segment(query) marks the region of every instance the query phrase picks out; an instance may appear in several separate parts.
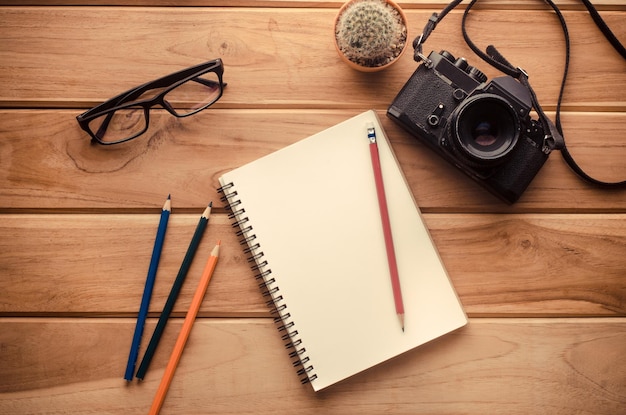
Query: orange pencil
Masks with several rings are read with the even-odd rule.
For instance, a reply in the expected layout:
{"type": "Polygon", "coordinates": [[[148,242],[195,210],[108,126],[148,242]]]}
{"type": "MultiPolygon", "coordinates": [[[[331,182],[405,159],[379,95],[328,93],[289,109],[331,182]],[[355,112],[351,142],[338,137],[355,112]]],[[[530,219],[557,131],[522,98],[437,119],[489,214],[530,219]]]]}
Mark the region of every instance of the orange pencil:
{"type": "Polygon", "coordinates": [[[158,414],[162,406],[183,350],[190,333],[193,324],[212,276],[218,260],[220,243],[219,240],[212,251],[204,269],[200,282],[196,290],[189,309],[171,355],[150,410],[150,414],[158,414]]]}

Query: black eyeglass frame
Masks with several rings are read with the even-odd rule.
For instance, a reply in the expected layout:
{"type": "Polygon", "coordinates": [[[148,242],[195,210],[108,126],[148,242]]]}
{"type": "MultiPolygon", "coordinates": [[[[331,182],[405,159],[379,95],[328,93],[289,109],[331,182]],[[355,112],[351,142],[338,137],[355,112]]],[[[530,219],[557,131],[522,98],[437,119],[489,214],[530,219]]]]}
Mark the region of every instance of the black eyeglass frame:
{"type": "MultiPolygon", "coordinates": [[[[126,142],[136,138],[146,132],[149,126],[149,113],[151,108],[156,105],[160,105],[171,114],[179,118],[183,118],[197,113],[213,104],[222,97],[223,90],[226,85],[223,81],[223,75],[224,69],[222,60],[219,58],[182,70],[149,82],[129,90],[94,107],[77,116],[76,118],[81,128],[91,136],[92,140],[103,145],[111,145],[126,142]],[[215,99],[188,113],[179,114],[164,98],[170,91],[191,80],[209,72],[215,72],[219,81],[219,93],[215,99]],[[142,107],[145,115],[145,127],[139,132],[129,137],[115,141],[104,141],[91,131],[89,124],[92,120],[108,113],[112,116],[114,112],[131,107],[142,107]],[[149,90],[158,88],[166,88],[157,95],[144,100],[134,101],[135,98],[140,96],[149,90]]],[[[209,86],[215,82],[198,78],[197,82],[204,83],[209,86]]],[[[105,130],[110,117],[104,123],[105,130]]]]}

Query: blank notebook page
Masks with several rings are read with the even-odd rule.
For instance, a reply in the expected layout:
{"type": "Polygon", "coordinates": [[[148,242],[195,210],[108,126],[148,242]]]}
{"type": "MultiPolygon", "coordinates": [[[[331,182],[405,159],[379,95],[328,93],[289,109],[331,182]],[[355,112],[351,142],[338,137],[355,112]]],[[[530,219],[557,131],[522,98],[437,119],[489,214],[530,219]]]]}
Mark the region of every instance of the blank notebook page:
{"type": "Polygon", "coordinates": [[[248,238],[263,277],[290,334],[314,390],[319,390],[467,324],[466,316],[434,246],[375,112],[368,111],[223,175],[220,182],[244,233],[241,238],[248,238]],[[375,125],[405,310],[405,331],[401,330],[395,310],[388,263],[366,128],[369,121],[375,125]]]}

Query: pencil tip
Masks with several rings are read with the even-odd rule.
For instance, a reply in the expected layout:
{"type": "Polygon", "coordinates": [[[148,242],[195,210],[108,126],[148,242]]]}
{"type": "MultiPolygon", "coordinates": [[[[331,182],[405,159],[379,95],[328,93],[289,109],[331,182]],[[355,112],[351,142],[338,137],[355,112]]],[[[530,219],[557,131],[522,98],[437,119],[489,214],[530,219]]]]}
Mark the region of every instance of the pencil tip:
{"type": "Polygon", "coordinates": [[[171,211],[171,199],[169,194],[164,204],[163,209],[165,211],[171,211]]]}
{"type": "Polygon", "coordinates": [[[212,205],[210,203],[205,209],[202,214],[201,217],[207,219],[208,219],[212,209],[212,205]]]}
{"type": "Polygon", "coordinates": [[[211,201],[208,206],[211,207],[213,206],[213,202],[211,201]]]}
{"type": "Polygon", "coordinates": [[[167,199],[168,200],[172,199],[171,198],[171,194],[168,194],[167,199]]]}
{"type": "Polygon", "coordinates": [[[218,240],[212,251],[210,256],[212,257],[216,257],[220,255],[219,254],[221,246],[221,240],[218,240]]]}

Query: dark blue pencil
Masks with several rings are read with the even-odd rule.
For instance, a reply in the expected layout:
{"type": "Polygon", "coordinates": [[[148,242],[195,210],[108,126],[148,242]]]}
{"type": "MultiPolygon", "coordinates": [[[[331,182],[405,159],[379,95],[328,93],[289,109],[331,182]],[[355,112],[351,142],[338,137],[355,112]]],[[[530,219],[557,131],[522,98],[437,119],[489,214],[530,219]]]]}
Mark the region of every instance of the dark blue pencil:
{"type": "Polygon", "coordinates": [[[128,381],[131,381],[133,377],[141,340],[154,284],[163,245],[165,235],[171,210],[171,198],[169,194],[163,207],[153,249],[150,263],[143,294],[134,333],[128,360],[124,378],[128,381]]]}
{"type": "Polygon", "coordinates": [[[144,378],[164,329],[187,274],[192,261],[207,225],[209,216],[211,211],[212,203],[210,203],[203,213],[199,221],[178,273],[157,324],[155,330],[138,369],[136,376],[140,380],[144,378]]]}

